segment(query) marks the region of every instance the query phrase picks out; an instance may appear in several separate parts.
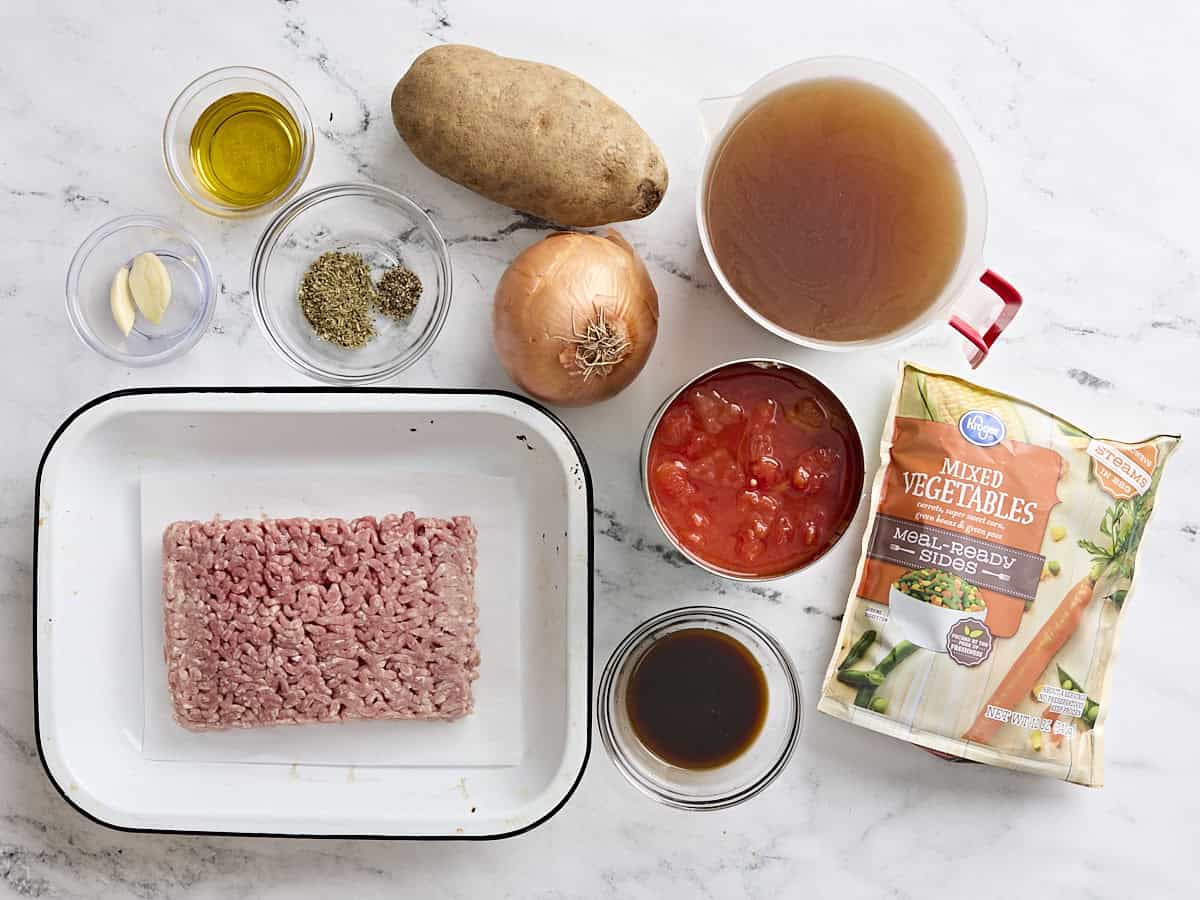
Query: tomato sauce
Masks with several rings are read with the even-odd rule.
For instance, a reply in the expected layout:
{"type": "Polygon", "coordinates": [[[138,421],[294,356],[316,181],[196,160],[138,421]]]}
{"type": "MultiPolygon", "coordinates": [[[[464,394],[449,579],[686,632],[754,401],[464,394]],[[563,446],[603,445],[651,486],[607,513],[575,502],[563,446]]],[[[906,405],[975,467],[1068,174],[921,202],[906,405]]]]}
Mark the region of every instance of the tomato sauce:
{"type": "Polygon", "coordinates": [[[817,380],[799,371],[739,363],[712,372],[686,388],[663,414],[650,441],[647,476],[652,505],[676,542],[712,567],[734,575],[767,576],[791,572],[825,553],[845,531],[861,497],[864,476],[861,445],[856,429],[841,402],[817,380]]]}

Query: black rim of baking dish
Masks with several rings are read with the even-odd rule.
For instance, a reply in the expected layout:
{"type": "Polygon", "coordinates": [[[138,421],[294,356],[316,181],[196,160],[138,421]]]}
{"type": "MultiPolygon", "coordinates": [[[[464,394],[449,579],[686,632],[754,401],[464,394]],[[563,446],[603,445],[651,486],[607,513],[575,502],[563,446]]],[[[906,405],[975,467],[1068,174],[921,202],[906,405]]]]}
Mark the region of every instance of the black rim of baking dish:
{"type": "Polygon", "coordinates": [[[49,781],[67,804],[87,819],[105,827],[124,833],[305,839],[342,839],[397,841],[495,841],[524,834],[546,823],[568,803],[581,783],[591,757],[592,703],[594,632],[594,502],[592,481],[586,457],[574,434],[556,415],[540,403],[512,392],[494,389],[448,388],[333,387],[314,386],[226,387],[221,386],[173,387],[124,389],[100,395],[79,407],[60,424],[49,440],[39,462],[35,483],[34,503],[33,582],[33,679],[35,741],[40,762],[49,781]],[[578,457],[585,487],[587,520],[587,594],[586,725],[584,755],[574,781],[556,805],[540,818],[516,830],[491,834],[438,834],[392,835],[341,833],[318,834],[295,832],[270,832],[138,827],[114,824],[98,817],[71,799],[50,770],[42,744],[38,671],[38,561],[40,528],[38,524],[43,471],[48,456],[62,434],[83,413],[105,402],[132,395],[223,394],[315,394],[450,395],[495,396],[515,400],[540,412],[563,432],[578,457]]]}

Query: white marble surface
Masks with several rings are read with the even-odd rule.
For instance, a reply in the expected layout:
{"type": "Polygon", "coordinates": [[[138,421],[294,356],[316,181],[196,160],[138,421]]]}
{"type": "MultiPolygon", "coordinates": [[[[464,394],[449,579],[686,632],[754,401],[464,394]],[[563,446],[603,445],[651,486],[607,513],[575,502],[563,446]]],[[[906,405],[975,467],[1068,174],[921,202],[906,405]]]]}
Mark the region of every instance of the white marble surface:
{"type": "Polygon", "coordinates": [[[640,0],[581,3],[479,0],[325,3],[314,0],[84,3],[9,0],[0,30],[0,684],[0,895],[97,897],[661,897],[924,896],[954,887],[978,896],[1195,896],[1194,853],[1200,838],[1200,679],[1195,678],[1195,561],[1200,544],[1200,442],[1187,443],[1200,424],[1196,150],[1200,128],[1193,97],[1200,12],[1191,4],[1099,2],[1086,5],[931,0],[888,7],[866,1],[678,4],[640,0]],[[255,64],[280,73],[305,97],[321,135],[309,184],[364,177],[409,193],[430,209],[452,243],[457,288],[448,324],[432,354],[396,382],[404,385],[509,386],[491,353],[488,318],[492,286],[510,257],[538,237],[510,213],[433,176],[413,160],[395,135],[386,106],[392,85],[418,51],[450,39],[572,68],[617,99],[650,131],[669,159],[672,186],[659,212],[625,230],[649,261],[663,308],[660,344],[640,381],[610,404],[564,415],[587,451],[596,486],[596,666],[627,630],[652,613],[685,602],[727,603],[760,619],[787,643],[806,681],[808,722],[795,760],[769,792],[738,810],[689,816],[657,806],[625,786],[596,741],[587,775],[571,803],[545,826],[519,839],[479,845],[126,836],[89,823],[66,806],[44,778],[33,741],[30,630],[32,495],[36,462],[53,428],[80,403],[108,389],[161,384],[302,384],[302,379],[269,351],[248,310],[247,263],[263,221],[229,224],[204,218],[175,195],[158,158],[161,121],[175,93],[196,74],[222,64],[255,64]],[[769,69],[801,57],[833,53],[873,56],[914,73],[945,100],[978,152],[992,196],[988,263],[1017,283],[1030,302],[983,373],[993,382],[1031,384],[1036,396],[1100,431],[1139,436],[1142,426],[1185,433],[1143,558],[1138,603],[1128,611],[1108,732],[1108,786],[1100,792],[978,767],[947,765],[905,745],[812,713],[814,694],[836,634],[861,526],[818,571],[765,588],[734,588],[671,560],[636,491],[636,446],[646,419],[665,393],[704,366],[756,352],[798,359],[842,392],[874,446],[898,354],[959,367],[948,329],[934,328],[898,351],[837,357],[796,350],[755,328],[718,291],[700,253],[691,210],[702,149],[695,100],[735,92],[769,69]],[[148,210],[183,220],[204,241],[221,280],[221,302],[210,332],[186,359],[152,371],[126,371],[91,354],[68,329],[61,289],[74,246],[107,218],[148,210]]]}

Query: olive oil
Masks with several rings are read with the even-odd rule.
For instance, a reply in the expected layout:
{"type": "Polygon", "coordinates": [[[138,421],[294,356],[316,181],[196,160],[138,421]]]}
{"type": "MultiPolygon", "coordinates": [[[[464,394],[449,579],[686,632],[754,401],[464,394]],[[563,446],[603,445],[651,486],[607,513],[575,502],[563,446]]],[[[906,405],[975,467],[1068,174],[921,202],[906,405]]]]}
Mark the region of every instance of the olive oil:
{"type": "Polygon", "coordinates": [[[276,99],[257,92],[239,92],[222,97],[205,109],[196,122],[189,140],[190,157],[197,177],[206,190],[217,200],[235,207],[252,207],[271,200],[285,189],[299,167],[303,151],[303,137],[299,124],[289,110],[276,99]]]}

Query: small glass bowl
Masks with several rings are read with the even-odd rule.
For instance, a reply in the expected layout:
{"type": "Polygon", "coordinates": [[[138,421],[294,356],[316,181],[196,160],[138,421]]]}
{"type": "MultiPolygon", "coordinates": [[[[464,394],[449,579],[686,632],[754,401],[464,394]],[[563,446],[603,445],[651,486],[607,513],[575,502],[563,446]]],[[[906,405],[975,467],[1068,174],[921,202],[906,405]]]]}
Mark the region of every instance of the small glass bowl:
{"type": "Polygon", "coordinates": [[[599,734],[613,762],[628,781],[645,794],[669,806],[691,810],[716,810],[736,805],[762,792],[779,774],[788,763],[802,730],[803,716],[799,681],[788,655],[779,642],[747,616],[714,607],[694,606],[668,611],[645,622],[628,635],[614,651],[601,677],[598,696],[599,734]],[[625,702],[626,689],[638,663],[655,642],[672,632],[695,628],[713,629],[734,638],[751,652],[764,672],[768,687],[768,708],[762,731],[746,751],[723,766],[700,770],[687,769],[668,764],[643,746],[632,727],[625,702]]]}
{"type": "Polygon", "coordinates": [[[260,238],[252,263],[251,287],[257,319],[268,341],[287,362],[313,378],[335,384],[363,385],[386,380],[415,363],[433,345],[447,317],[453,283],[448,249],[438,229],[422,209],[403,195],[376,185],[364,183],[334,183],[302,194],[277,213],[260,238]],[[387,269],[401,264],[417,274],[423,290],[413,315],[401,323],[375,312],[376,336],[361,348],[347,349],[318,337],[299,308],[298,293],[304,272],[319,255],[331,251],[358,253],[365,259],[376,282],[387,269]]]}
{"type": "Polygon", "coordinates": [[[78,338],[100,355],[129,366],[150,366],[169,361],[186,353],[207,330],[215,309],[215,284],[209,262],[199,243],[187,230],[164,218],[146,215],[132,215],[111,220],[86,238],[70,261],[66,286],[67,313],[78,338]],[[171,279],[171,300],[160,324],[155,325],[138,314],[129,336],[123,335],[112,317],[109,289],[119,268],[131,265],[134,258],[144,252],[155,252],[163,262],[171,279]]]}
{"type": "Polygon", "coordinates": [[[279,207],[297,193],[307,176],[313,160],[315,137],[310,115],[299,95],[285,82],[268,71],[252,67],[226,67],[211,71],[197,78],[184,89],[171,106],[163,129],[163,157],[168,174],[182,196],[202,211],[222,218],[244,218],[263,214],[279,207]],[[255,92],[272,97],[287,108],[299,126],[302,134],[301,158],[296,172],[283,190],[263,203],[252,206],[237,206],[222,202],[205,189],[197,177],[191,160],[189,144],[193,129],[202,113],[220,98],[239,92],[255,92]]]}

